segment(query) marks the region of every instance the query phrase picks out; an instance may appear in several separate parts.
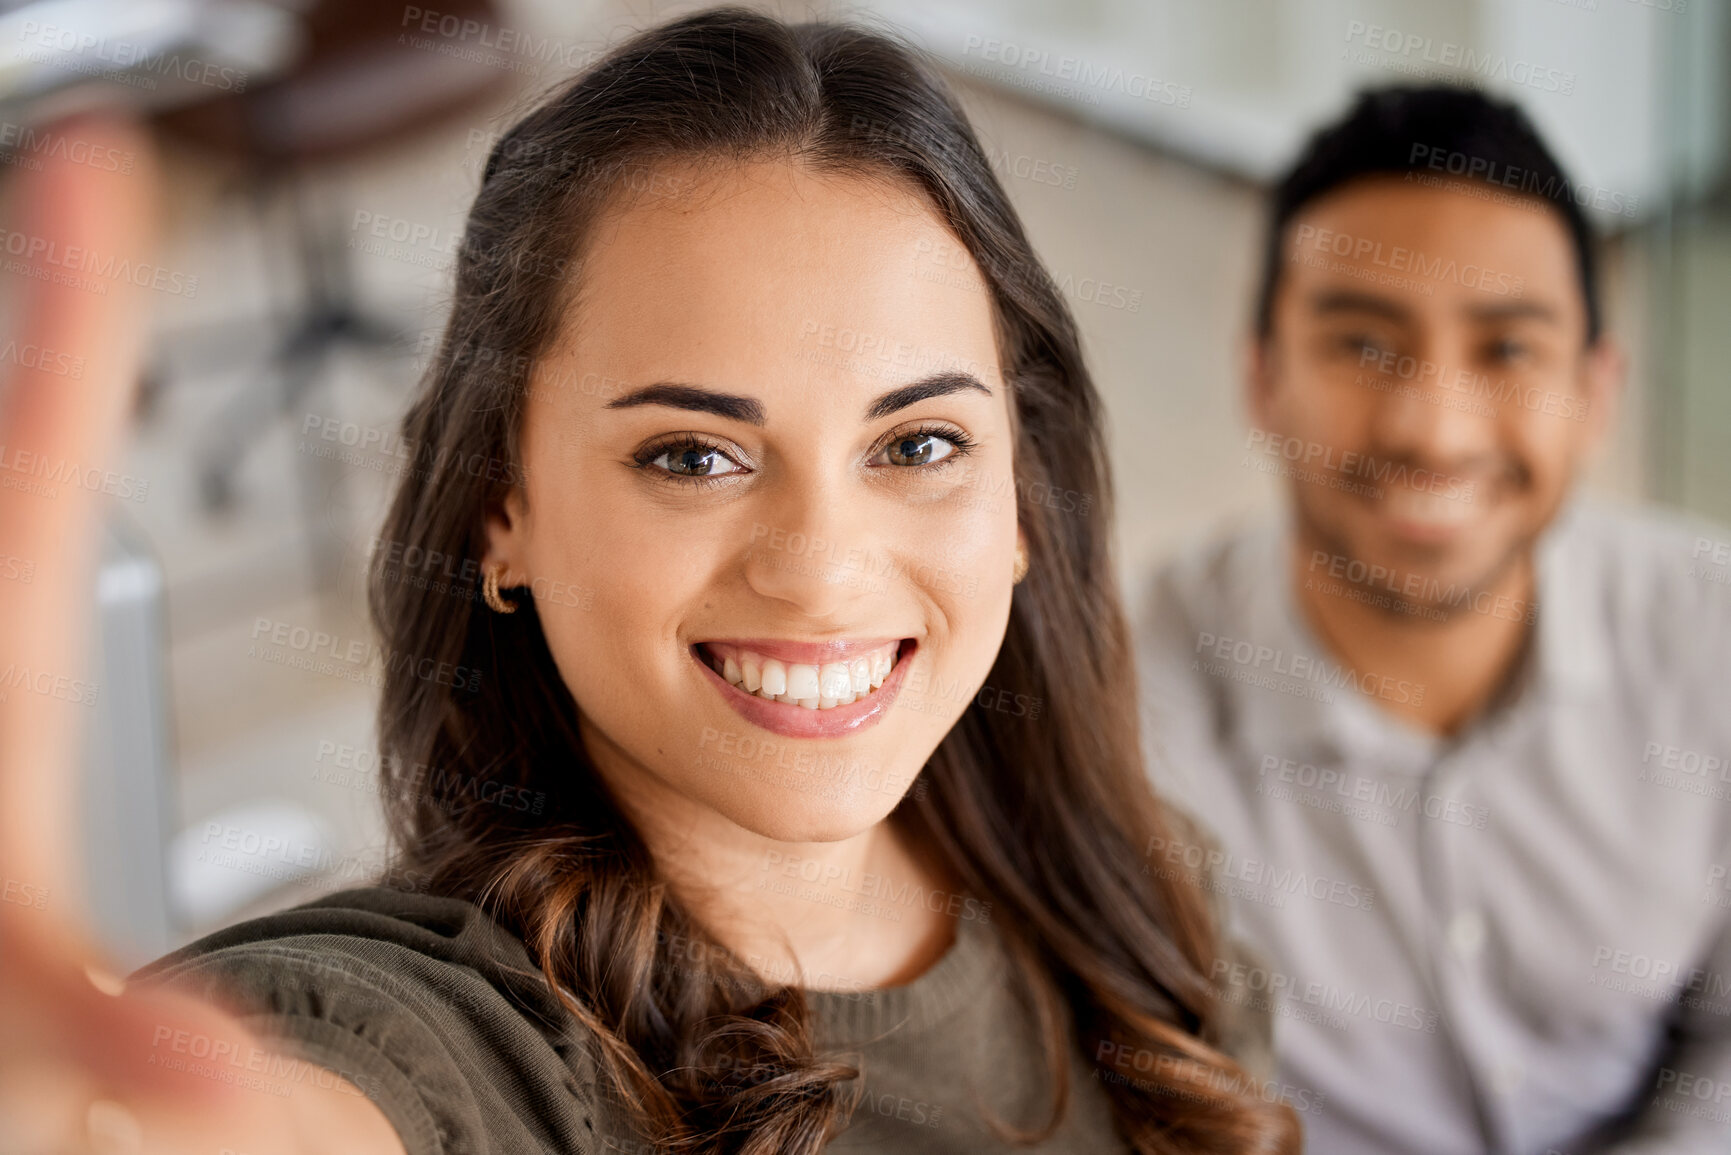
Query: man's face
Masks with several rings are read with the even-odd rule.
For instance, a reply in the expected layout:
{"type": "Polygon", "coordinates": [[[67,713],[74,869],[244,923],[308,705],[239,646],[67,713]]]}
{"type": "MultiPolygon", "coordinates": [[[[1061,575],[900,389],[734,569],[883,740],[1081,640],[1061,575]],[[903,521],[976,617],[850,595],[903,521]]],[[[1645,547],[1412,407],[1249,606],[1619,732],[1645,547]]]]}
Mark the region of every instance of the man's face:
{"type": "Polygon", "coordinates": [[[1273,304],[1271,334],[1253,353],[1250,384],[1254,450],[1290,478],[1303,545],[1343,559],[1335,571],[1362,581],[1377,566],[1380,590],[1398,589],[1405,603],[1451,611],[1463,586],[1477,592],[1504,576],[1551,519],[1603,429],[1621,369],[1620,355],[1607,340],[1586,344],[1586,315],[1573,248],[1562,218],[1544,202],[1425,187],[1380,175],[1346,184],[1303,208],[1288,226],[1283,241],[1286,260],[1273,304]]]}

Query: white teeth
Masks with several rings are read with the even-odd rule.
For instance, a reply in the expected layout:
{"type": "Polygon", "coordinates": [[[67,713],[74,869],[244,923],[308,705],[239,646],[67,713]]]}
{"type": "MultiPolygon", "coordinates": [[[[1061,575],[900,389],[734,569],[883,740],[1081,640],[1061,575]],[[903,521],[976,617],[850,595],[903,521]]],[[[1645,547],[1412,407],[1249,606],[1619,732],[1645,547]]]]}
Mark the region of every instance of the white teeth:
{"type": "Polygon", "coordinates": [[[1385,505],[1397,515],[1416,521],[1437,525],[1460,524],[1471,518],[1474,512],[1471,502],[1412,490],[1407,488],[1395,488],[1384,497],[1385,505]]]}
{"type": "Polygon", "coordinates": [[[843,661],[823,664],[819,669],[819,696],[828,699],[838,699],[851,690],[851,676],[848,664],[843,661]]]}
{"type": "Polygon", "coordinates": [[[761,692],[766,696],[779,698],[786,694],[788,687],[787,668],[779,660],[769,659],[763,663],[761,692]]]}
{"type": "Polygon", "coordinates": [[[819,685],[818,666],[795,663],[787,666],[787,693],[797,699],[816,699],[819,695],[819,685]]]}
{"type": "Polygon", "coordinates": [[[734,647],[721,656],[710,655],[710,663],[725,680],[759,697],[809,709],[827,709],[852,703],[881,687],[894,667],[898,646],[891,645],[876,653],[845,661],[816,664],[788,663],[734,647]]]}

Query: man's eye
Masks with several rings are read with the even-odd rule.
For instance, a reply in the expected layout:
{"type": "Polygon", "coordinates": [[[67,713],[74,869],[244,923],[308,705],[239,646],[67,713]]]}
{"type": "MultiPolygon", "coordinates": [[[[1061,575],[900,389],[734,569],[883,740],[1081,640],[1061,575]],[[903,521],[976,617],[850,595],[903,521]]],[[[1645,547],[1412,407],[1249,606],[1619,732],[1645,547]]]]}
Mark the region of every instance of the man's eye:
{"type": "Polygon", "coordinates": [[[650,463],[663,469],[674,476],[687,477],[712,477],[739,471],[739,465],[718,449],[704,445],[688,444],[668,448],[652,459],[650,463]]]}
{"type": "Polygon", "coordinates": [[[921,466],[945,459],[957,451],[957,446],[948,438],[928,433],[915,433],[897,437],[886,447],[884,452],[890,464],[900,466],[921,466]]]}
{"type": "Polygon", "coordinates": [[[1522,342],[1510,339],[1493,342],[1489,351],[1492,359],[1505,362],[1521,359],[1527,353],[1527,346],[1522,342]]]}

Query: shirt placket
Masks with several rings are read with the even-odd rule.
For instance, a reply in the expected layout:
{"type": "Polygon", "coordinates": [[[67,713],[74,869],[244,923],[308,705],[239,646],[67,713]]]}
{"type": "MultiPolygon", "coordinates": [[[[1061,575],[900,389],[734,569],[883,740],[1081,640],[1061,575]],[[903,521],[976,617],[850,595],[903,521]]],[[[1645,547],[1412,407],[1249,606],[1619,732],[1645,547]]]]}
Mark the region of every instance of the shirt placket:
{"type": "Polygon", "coordinates": [[[1425,953],[1429,983],[1438,1002],[1439,1030],[1445,1033],[1472,1095],[1474,1116],[1487,1152],[1512,1153],[1518,1150],[1511,1107],[1527,1080],[1525,1049],[1513,1021],[1503,1007],[1485,966],[1490,928],[1490,884],[1479,869],[1486,856],[1476,852],[1474,840],[1486,838],[1488,831],[1433,818],[1428,811],[1433,798],[1439,806],[1451,799],[1469,801],[1491,752],[1483,734],[1475,734],[1438,752],[1419,777],[1420,795],[1416,832],[1421,878],[1428,904],[1422,921],[1429,939],[1425,953]]]}

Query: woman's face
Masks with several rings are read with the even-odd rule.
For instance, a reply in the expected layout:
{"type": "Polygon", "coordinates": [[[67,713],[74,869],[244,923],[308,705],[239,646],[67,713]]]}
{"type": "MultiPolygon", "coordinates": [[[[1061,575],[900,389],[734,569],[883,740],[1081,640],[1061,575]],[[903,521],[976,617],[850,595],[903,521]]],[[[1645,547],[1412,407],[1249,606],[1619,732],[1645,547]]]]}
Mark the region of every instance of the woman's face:
{"type": "Polygon", "coordinates": [[[1017,535],[1010,401],[1001,375],[989,294],[979,270],[919,193],[886,181],[816,172],[792,162],[760,162],[669,174],[603,217],[583,253],[580,291],[558,339],[533,372],[521,437],[524,482],[490,524],[489,564],[505,564],[501,585],[530,584],[553,657],[578,706],[585,745],[604,776],[627,797],[695,803],[754,833],[784,841],[831,841],[857,834],[886,816],[985,681],[1006,633],[1017,535]]]}

